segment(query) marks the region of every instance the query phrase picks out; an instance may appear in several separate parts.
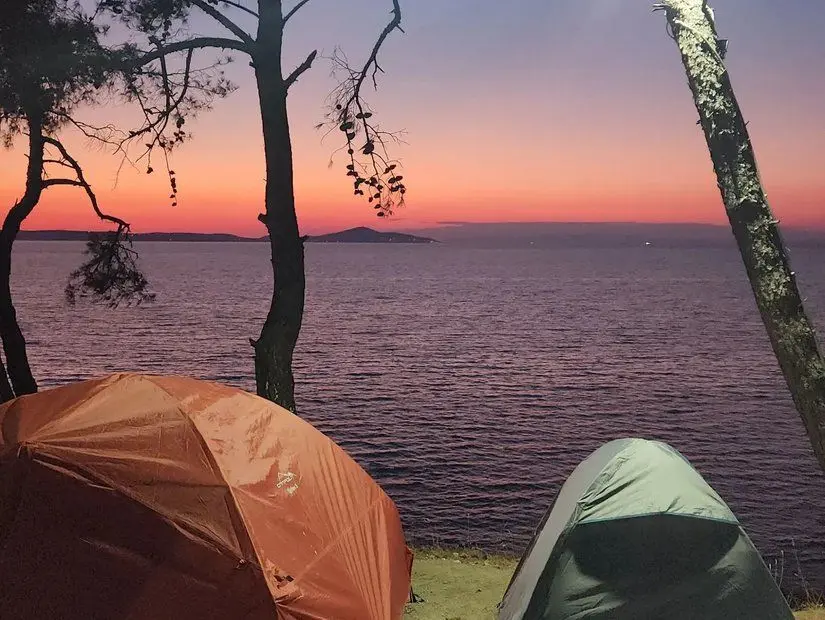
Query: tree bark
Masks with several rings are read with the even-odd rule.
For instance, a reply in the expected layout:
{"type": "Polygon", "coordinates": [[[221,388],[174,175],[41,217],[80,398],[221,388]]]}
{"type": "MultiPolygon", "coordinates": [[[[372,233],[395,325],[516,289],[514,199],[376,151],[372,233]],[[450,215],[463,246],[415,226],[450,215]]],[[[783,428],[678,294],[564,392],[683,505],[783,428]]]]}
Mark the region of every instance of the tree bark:
{"type": "Polygon", "coordinates": [[[9,381],[6,369],[1,357],[0,358],[0,403],[3,403],[13,399],[15,397],[12,386],[9,381]]]}
{"type": "Polygon", "coordinates": [[[292,363],[294,350],[302,324],[305,294],[304,253],[303,240],[300,236],[295,208],[292,162],[292,152],[287,111],[287,85],[282,74],[281,51],[283,32],[283,20],[281,0],[260,0],[257,38],[252,56],[258,90],[261,113],[266,165],[265,211],[259,218],[266,227],[270,237],[270,247],[274,282],[270,307],[259,337],[252,341],[255,353],[255,374],[258,394],[292,411],[296,412],[292,363]]]}
{"type": "Polygon", "coordinates": [[[825,471],[825,362],[820,352],[814,328],[805,313],[801,297],[780,234],[777,221],[771,212],[759,175],[753,150],[743,116],[736,100],[724,62],[725,42],[718,40],[712,11],[703,0],[669,0],[654,7],[665,11],[669,25],[680,52],[710,153],[724,205],[768,336],[821,468],[825,471]]]}
{"type": "Polygon", "coordinates": [[[42,175],[44,152],[44,142],[42,134],[42,116],[38,114],[30,114],[28,118],[29,146],[26,187],[23,197],[11,207],[0,231],[0,331],[6,363],[7,381],[0,380],[0,392],[5,400],[6,385],[10,384],[14,397],[36,392],[37,388],[27,356],[26,342],[18,322],[15,308],[12,301],[10,281],[11,275],[11,260],[13,244],[24,220],[38,203],[43,189],[42,175]]]}

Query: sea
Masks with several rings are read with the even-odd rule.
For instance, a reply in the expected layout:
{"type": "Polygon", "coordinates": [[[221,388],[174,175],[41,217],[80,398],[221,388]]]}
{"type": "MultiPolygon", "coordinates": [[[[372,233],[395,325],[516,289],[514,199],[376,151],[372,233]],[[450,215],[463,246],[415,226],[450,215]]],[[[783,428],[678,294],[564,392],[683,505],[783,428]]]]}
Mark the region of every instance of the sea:
{"type": "MultiPolygon", "coordinates": [[[[439,243],[415,245],[307,243],[307,310],[294,362],[299,413],[344,447],[396,501],[411,545],[466,546],[520,555],[568,474],[593,450],[611,439],[637,436],[665,441],[683,453],[728,503],[785,589],[825,589],[825,475],[819,470],[768,341],[733,240],[717,243],[643,244],[623,238],[544,244],[439,243]]],[[[42,388],[119,371],[185,374],[255,390],[250,337],[258,336],[272,287],[267,244],[139,242],[140,259],[157,299],[135,309],[66,304],[63,291],[68,273],[82,261],[82,242],[18,242],[14,256],[13,289],[34,372],[42,388]]],[[[818,325],[825,326],[825,244],[790,249],[808,312],[818,325]]]]}

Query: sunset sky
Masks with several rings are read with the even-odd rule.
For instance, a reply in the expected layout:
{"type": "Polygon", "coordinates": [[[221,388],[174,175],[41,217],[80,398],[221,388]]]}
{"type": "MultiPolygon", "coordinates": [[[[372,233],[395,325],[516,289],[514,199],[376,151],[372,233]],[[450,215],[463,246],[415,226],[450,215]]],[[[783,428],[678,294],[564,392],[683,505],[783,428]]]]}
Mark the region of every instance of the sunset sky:
{"type": "MultiPolygon", "coordinates": [[[[337,134],[323,142],[314,125],[322,119],[324,99],[333,85],[328,62],[321,57],[289,92],[297,202],[302,232],[312,234],[358,225],[400,229],[428,228],[442,221],[561,221],[726,222],[722,204],[677,49],[666,34],[663,14],[651,14],[650,2],[638,0],[404,0],[404,34],[394,32],[382,53],[379,92],[369,97],[383,128],[406,130],[406,144],[396,151],[403,162],[408,203],[385,223],[364,202],[355,199],[341,159],[328,169],[337,134]]],[[[747,120],[771,205],[786,226],[825,228],[825,3],[821,0],[715,0],[719,34],[730,40],[728,63],[736,93],[747,120]]],[[[78,137],[67,138],[96,189],[103,207],[128,219],[136,231],[217,231],[259,236],[265,232],[255,216],[262,210],[264,170],[259,114],[252,75],[246,59],[239,55],[228,73],[240,88],[190,126],[196,136],[172,158],[180,190],[178,207],[170,207],[167,178],[124,167],[114,187],[118,158],[98,148],[89,151],[78,137]]],[[[284,63],[286,74],[314,48],[326,56],[339,44],[352,60],[362,60],[389,15],[390,0],[313,0],[289,23],[284,63]]],[[[51,188],[26,224],[26,229],[98,227],[82,193],[72,188],[51,188]]],[[[21,144],[1,155],[0,201],[8,205],[23,193],[25,161],[21,144]]],[[[134,115],[123,107],[83,111],[84,118],[125,122],[134,115]]],[[[197,34],[225,34],[207,18],[197,17],[189,26],[197,34]]]]}

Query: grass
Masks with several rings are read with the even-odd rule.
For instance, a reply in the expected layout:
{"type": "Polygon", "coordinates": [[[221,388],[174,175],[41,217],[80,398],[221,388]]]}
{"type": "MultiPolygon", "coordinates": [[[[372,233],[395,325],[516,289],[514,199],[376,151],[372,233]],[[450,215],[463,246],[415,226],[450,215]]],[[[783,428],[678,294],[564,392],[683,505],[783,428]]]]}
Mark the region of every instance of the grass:
{"type": "MultiPolygon", "coordinates": [[[[500,601],[517,563],[517,559],[501,556],[495,556],[469,550],[454,551],[428,549],[416,551],[413,578],[413,591],[425,601],[408,605],[404,620],[495,620],[496,606],[500,601]]],[[[795,613],[797,620],[825,620],[825,606],[815,606],[795,613]]]]}
{"type": "Polygon", "coordinates": [[[491,556],[469,550],[451,551],[429,549],[416,551],[413,569],[413,591],[425,601],[408,605],[404,620],[491,620],[495,618],[496,607],[499,603],[517,563],[516,559],[499,556],[491,556]]]}

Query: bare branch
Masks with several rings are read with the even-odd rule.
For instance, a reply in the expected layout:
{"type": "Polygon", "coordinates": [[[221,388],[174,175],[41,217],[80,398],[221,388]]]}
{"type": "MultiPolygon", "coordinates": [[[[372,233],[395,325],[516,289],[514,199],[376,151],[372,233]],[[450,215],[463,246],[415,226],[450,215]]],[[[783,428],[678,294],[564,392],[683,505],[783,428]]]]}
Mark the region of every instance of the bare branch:
{"type": "Polygon", "coordinates": [[[244,12],[254,17],[258,18],[259,14],[253,10],[238,3],[231,0],[218,0],[219,2],[235,8],[244,12]]]}
{"type": "Polygon", "coordinates": [[[317,55],[317,50],[313,50],[307,57],[284,81],[284,85],[287,89],[297,80],[299,76],[310,68],[317,55]]]}
{"type": "Polygon", "coordinates": [[[286,24],[287,21],[305,5],[311,0],[301,0],[283,17],[283,24],[286,24]]]}
{"type": "Polygon", "coordinates": [[[118,142],[113,139],[116,135],[124,133],[112,124],[97,126],[77,120],[70,114],[56,109],[53,114],[63,119],[80,131],[85,137],[113,146],[117,146],[118,142]]]}
{"type": "Polygon", "coordinates": [[[393,8],[391,12],[393,16],[391,20],[385,27],[379,36],[363,68],[359,74],[354,86],[351,98],[348,103],[351,103],[359,98],[362,85],[372,67],[372,78],[374,87],[377,88],[377,84],[376,75],[378,71],[384,72],[378,63],[377,58],[380,49],[384,42],[391,32],[397,28],[399,31],[404,32],[400,25],[401,21],[401,11],[399,0],[392,0],[393,4],[393,8]]]}
{"type": "MultiPolygon", "coordinates": [[[[160,59],[161,73],[163,92],[165,100],[165,105],[164,109],[167,113],[162,116],[163,121],[162,122],[160,133],[164,130],[168,122],[168,111],[171,109],[172,97],[171,87],[169,81],[168,70],[166,60],[166,56],[162,56],[160,59]]],[[[191,63],[191,57],[194,51],[190,50],[187,53],[187,64],[191,63]]]]}
{"type": "Polygon", "coordinates": [[[250,54],[251,50],[250,45],[246,42],[233,39],[218,37],[195,37],[191,39],[176,42],[161,46],[151,52],[147,52],[136,59],[131,63],[133,67],[138,67],[159,59],[163,56],[183,51],[212,48],[223,49],[230,49],[250,54]]]}
{"type": "Polygon", "coordinates": [[[131,248],[130,225],[122,219],[102,212],[92,189],[85,178],[82,168],[58,139],[50,136],[43,136],[44,143],[56,147],[63,159],[58,162],[75,170],[76,179],[61,178],[44,180],[42,187],[47,188],[53,186],[75,186],[84,188],[95,213],[102,220],[117,224],[117,230],[92,236],[87,243],[87,253],[91,258],[70,274],[65,290],[66,300],[72,304],[80,297],[90,296],[94,299],[105,301],[111,308],[123,303],[140,303],[154,300],[154,294],[148,291],[148,282],[137,265],[137,253],[131,248]]]}
{"type": "Polygon", "coordinates": [[[228,30],[234,34],[242,41],[248,44],[253,43],[253,39],[246,31],[241,28],[225,15],[214,7],[202,0],[191,0],[193,5],[198,7],[205,13],[217,21],[228,30]]]}
{"type": "Polygon", "coordinates": [[[54,186],[81,186],[81,182],[76,179],[56,178],[54,179],[50,179],[44,180],[42,185],[44,189],[54,186]]]}
{"type": "Polygon", "coordinates": [[[123,220],[115,216],[109,215],[101,211],[98,204],[96,196],[86,179],[79,163],[71,156],[66,148],[58,139],[48,136],[43,136],[44,142],[57,148],[65,162],[74,170],[77,177],[77,180],[63,179],[48,179],[44,181],[44,187],[56,185],[73,185],[82,187],[85,191],[90,201],[92,207],[97,216],[102,220],[111,222],[117,225],[119,230],[129,230],[129,224],[123,220]]]}
{"type": "MultiPolygon", "coordinates": [[[[116,153],[121,153],[123,157],[118,168],[115,181],[115,187],[117,184],[117,179],[124,164],[128,161],[132,167],[136,167],[134,162],[130,159],[124,147],[125,143],[129,141],[130,137],[124,132],[111,124],[100,126],[93,125],[76,119],[70,114],[57,110],[52,113],[62,118],[77,129],[87,138],[108,146],[114,147],[116,153]]],[[[72,168],[67,162],[55,160],[47,160],[43,163],[52,163],[61,165],[72,168]]]]}
{"type": "Polygon", "coordinates": [[[42,164],[53,164],[60,165],[62,166],[71,168],[70,164],[63,160],[49,159],[44,159],[42,164]]]}

